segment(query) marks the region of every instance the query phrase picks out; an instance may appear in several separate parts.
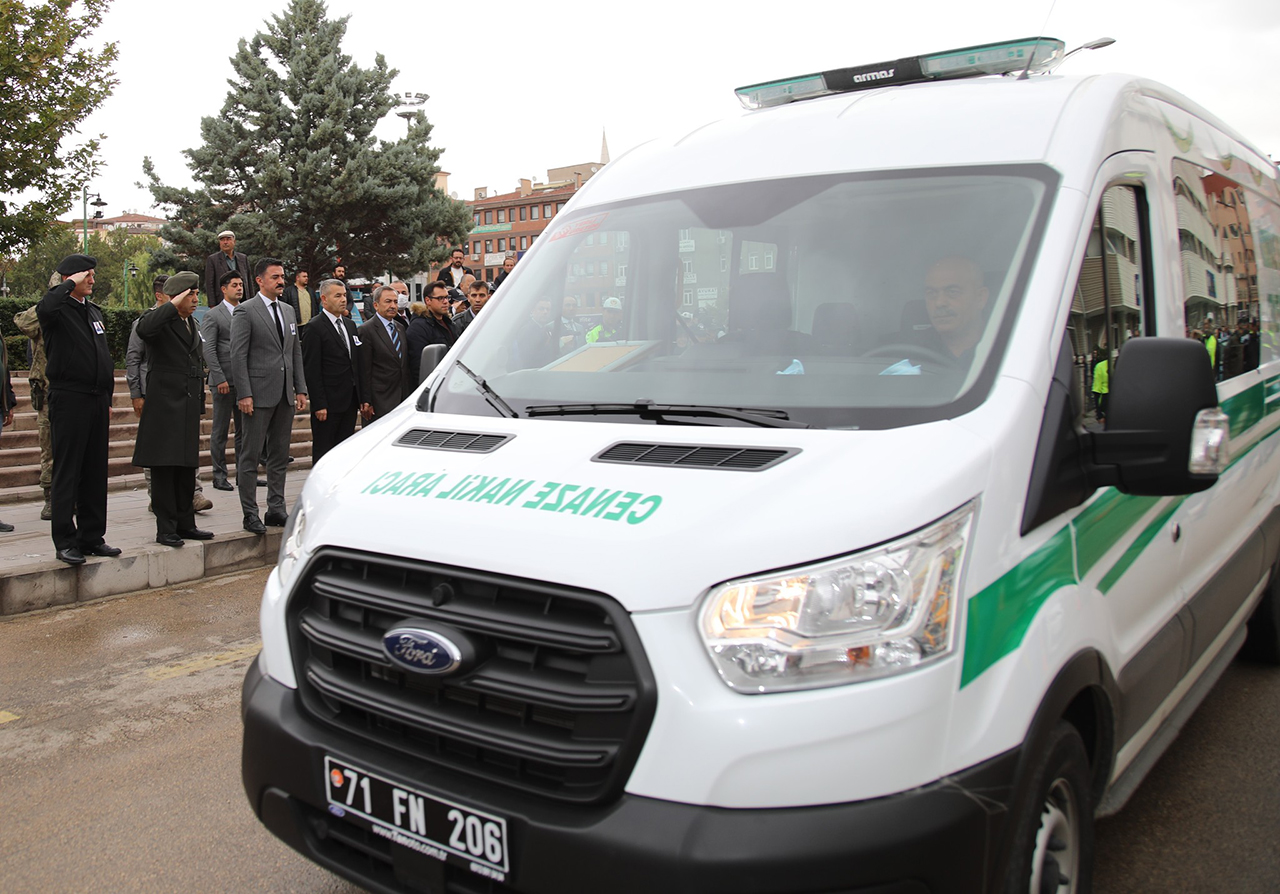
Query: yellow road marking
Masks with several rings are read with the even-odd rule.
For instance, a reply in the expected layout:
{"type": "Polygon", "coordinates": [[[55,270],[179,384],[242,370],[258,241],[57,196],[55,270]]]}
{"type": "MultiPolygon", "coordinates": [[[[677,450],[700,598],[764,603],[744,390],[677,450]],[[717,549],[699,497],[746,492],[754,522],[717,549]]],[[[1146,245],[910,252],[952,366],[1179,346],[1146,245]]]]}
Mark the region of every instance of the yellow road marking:
{"type": "Polygon", "coordinates": [[[196,657],[185,661],[149,670],[145,674],[154,681],[162,681],[233,663],[254,656],[261,648],[260,641],[249,645],[223,652],[196,657]]]}
{"type": "Polygon", "coordinates": [[[21,716],[8,711],[0,710],[0,724],[8,723],[9,722],[20,719],[21,716]]]}

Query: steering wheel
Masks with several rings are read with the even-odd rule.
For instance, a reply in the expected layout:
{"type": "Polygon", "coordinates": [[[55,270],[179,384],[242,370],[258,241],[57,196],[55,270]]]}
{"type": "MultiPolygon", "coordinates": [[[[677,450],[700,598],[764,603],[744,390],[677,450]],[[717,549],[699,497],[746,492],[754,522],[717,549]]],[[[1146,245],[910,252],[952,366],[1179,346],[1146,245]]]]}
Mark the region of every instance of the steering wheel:
{"type": "Polygon", "coordinates": [[[892,343],[875,347],[860,356],[864,359],[880,356],[905,357],[914,357],[930,361],[938,365],[947,366],[954,366],[956,362],[955,358],[925,346],[905,343],[892,343]]]}

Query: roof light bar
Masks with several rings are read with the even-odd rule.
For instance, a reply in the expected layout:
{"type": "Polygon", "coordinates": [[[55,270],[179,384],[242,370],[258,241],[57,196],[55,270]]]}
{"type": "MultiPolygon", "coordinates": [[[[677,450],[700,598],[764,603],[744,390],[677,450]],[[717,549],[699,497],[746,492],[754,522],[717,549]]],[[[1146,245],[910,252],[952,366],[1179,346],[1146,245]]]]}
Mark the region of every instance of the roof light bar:
{"type": "Polygon", "coordinates": [[[735,92],[745,108],[758,109],[823,95],[941,79],[969,77],[982,75],[1045,71],[1062,59],[1065,45],[1062,40],[1046,37],[1030,37],[1020,40],[962,48],[886,62],[833,70],[738,88],[735,92]]]}

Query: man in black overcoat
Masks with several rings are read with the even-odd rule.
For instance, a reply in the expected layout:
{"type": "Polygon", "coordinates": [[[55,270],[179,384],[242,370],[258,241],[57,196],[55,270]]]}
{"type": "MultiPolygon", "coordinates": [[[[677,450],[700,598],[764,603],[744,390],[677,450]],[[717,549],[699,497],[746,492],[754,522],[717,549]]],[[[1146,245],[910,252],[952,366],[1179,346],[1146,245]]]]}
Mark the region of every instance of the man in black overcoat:
{"type": "Polygon", "coordinates": [[[170,277],[163,288],[170,301],[152,308],[138,320],[137,332],[146,344],[151,363],[132,464],[152,469],[152,499],[157,525],[157,543],[180,548],[186,539],[210,540],[214,534],[196,528],[192,497],[199,460],[200,422],[204,407],[204,366],[203,343],[192,316],[199,299],[197,274],[183,272],[170,277]]]}

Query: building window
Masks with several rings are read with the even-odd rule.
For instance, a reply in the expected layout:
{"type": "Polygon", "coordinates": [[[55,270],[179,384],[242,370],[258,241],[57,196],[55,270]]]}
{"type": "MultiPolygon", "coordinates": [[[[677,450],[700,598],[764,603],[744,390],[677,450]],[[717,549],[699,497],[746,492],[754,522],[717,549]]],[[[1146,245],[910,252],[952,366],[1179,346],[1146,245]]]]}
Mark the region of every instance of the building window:
{"type": "Polygon", "coordinates": [[[608,274],[609,270],[609,261],[602,261],[600,265],[600,272],[602,276],[608,274]]]}
{"type": "Polygon", "coordinates": [[[498,252],[506,252],[506,242],[505,238],[498,238],[498,252]]]}
{"type": "Polygon", "coordinates": [[[683,306],[692,306],[694,299],[694,292],[688,288],[683,291],[683,306]]]}
{"type": "Polygon", "coordinates": [[[692,259],[683,259],[682,264],[683,264],[684,272],[686,275],[693,272],[693,263],[692,259]]]}
{"type": "Polygon", "coordinates": [[[506,223],[506,213],[505,209],[501,209],[497,211],[497,223],[506,223]]]}
{"type": "Polygon", "coordinates": [[[527,218],[527,206],[520,206],[519,211],[519,220],[524,222],[527,218]]]}
{"type": "Polygon", "coordinates": [[[493,249],[492,246],[492,240],[485,240],[485,253],[491,253],[493,249]]]}
{"type": "Polygon", "coordinates": [[[722,256],[720,259],[720,272],[725,273],[729,271],[729,258],[726,256],[722,256]]]}
{"type": "Polygon", "coordinates": [[[528,238],[524,236],[520,236],[520,250],[526,250],[528,246],[528,238]]]}
{"type": "Polygon", "coordinates": [[[485,220],[485,224],[489,225],[493,224],[493,212],[491,211],[484,212],[485,220]]]}
{"type": "Polygon", "coordinates": [[[771,253],[766,253],[764,257],[764,265],[766,270],[774,270],[774,255],[771,253]]]}
{"type": "Polygon", "coordinates": [[[678,241],[687,241],[691,239],[690,230],[686,228],[678,230],[678,241]]]}
{"type": "Polygon", "coordinates": [[[476,226],[480,225],[480,215],[478,212],[474,214],[474,222],[476,226]]]}
{"type": "Polygon", "coordinates": [[[565,202],[560,202],[556,204],[556,213],[559,213],[564,208],[565,202]]]}
{"type": "Polygon", "coordinates": [[[532,205],[534,206],[530,206],[530,220],[539,220],[539,209],[537,205],[532,205]]]}
{"type": "Polygon", "coordinates": [[[608,232],[601,232],[599,235],[599,241],[602,246],[608,244],[608,232]]]}
{"type": "Polygon", "coordinates": [[[543,204],[543,215],[544,219],[550,219],[553,215],[552,208],[552,204],[543,204]]]}

